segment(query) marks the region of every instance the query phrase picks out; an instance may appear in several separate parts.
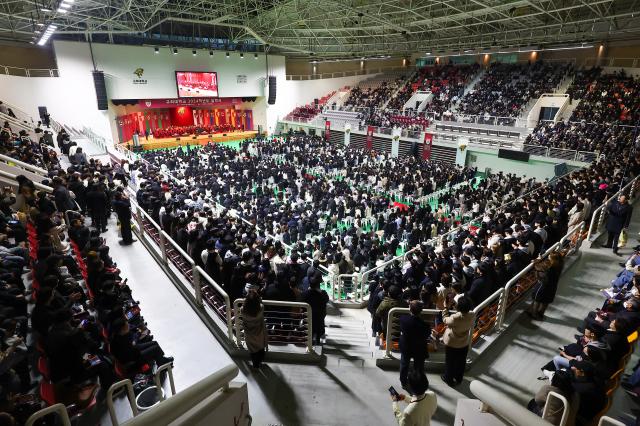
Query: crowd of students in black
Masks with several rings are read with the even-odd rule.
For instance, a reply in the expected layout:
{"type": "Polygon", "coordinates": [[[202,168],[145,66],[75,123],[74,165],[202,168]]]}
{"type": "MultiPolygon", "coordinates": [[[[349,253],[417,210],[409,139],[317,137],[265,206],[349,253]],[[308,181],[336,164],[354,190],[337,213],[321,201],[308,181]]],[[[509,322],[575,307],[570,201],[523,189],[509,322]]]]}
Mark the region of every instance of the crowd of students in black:
{"type": "MultiPolygon", "coordinates": [[[[544,93],[552,92],[571,68],[567,65],[548,64],[543,61],[537,61],[532,64],[493,63],[489,67],[482,78],[476,85],[473,90],[468,93],[461,99],[458,111],[465,114],[474,115],[483,115],[487,117],[517,117],[520,112],[530,99],[539,97],[544,93]]],[[[502,120],[501,124],[509,124],[509,120],[502,120]]]]}
{"type": "Polygon", "coordinates": [[[578,105],[567,122],[540,122],[531,134],[525,139],[525,144],[538,145],[548,147],[593,152],[599,155],[620,155],[638,142],[638,135],[635,126],[640,118],[640,95],[640,80],[622,72],[611,74],[601,74],[600,68],[577,71],[572,84],[567,91],[573,102],[579,101],[578,105]]]}
{"type": "Polygon", "coordinates": [[[109,253],[109,248],[100,234],[106,230],[107,220],[113,209],[118,209],[118,200],[125,200],[124,189],[128,175],[120,164],[114,168],[92,161],[62,169],[59,162],[44,161],[44,157],[55,158],[49,141],[33,142],[24,138],[18,143],[14,135],[6,136],[9,131],[2,131],[2,147],[12,143],[15,148],[6,150],[5,154],[24,159],[26,150],[33,155],[31,165],[49,166],[48,175],[41,183],[53,187],[51,194],[24,176],[17,176],[18,188],[5,187],[0,198],[0,332],[0,403],[3,420],[23,423],[30,414],[45,404],[61,402],[79,412],[105,397],[108,387],[116,380],[127,377],[140,379],[152,373],[152,367],[172,362],[172,358],[166,356],[147,328],[138,303],[109,253]],[[85,222],[85,213],[92,217],[91,229],[85,222]]]}

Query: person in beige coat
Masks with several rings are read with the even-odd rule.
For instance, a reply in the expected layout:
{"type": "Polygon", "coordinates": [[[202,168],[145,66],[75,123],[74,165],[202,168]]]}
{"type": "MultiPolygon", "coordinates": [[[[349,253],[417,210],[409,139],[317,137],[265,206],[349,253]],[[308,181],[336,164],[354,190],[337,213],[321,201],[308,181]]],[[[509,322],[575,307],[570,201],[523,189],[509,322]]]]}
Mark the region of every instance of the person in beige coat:
{"type": "Polygon", "coordinates": [[[268,344],[268,338],[264,316],[264,306],[262,305],[260,296],[256,291],[252,290],[248,292],[241,310],[244,332],[245,343],[250,354],[252,362],[253,368],[260,368],[262,364],[268,344]]]}
{"type": "Polygon", "coordinates": [[[429,390],[429,382],[424,372],[417,369],[412,369],[408,376],[408,386],[412,395],[409,400],[404,394],[392,395],[393,402],[392,406],[396,420],[399,426],[429,426],[431,418],[437,409],[437,398],[435,393],[429,390]],[[408,405],[401,411],[399,404],[400,400],[408,405]]]}
{"type": "Polygon", "coordinates": [[[474,326],[474,313],[471,312],[472,302],[468,297],[464,296],[457,300],[457,308],[458,312],[451,314],[445,309],[442,314],[443,316],[443,322],[448,326],[443,336],[443,342],[446,346],[445,355],[445,372],[441,377],[446,384],[452,387],[461,383],[463,379],[470,337],[470,331],[474,326]]]}

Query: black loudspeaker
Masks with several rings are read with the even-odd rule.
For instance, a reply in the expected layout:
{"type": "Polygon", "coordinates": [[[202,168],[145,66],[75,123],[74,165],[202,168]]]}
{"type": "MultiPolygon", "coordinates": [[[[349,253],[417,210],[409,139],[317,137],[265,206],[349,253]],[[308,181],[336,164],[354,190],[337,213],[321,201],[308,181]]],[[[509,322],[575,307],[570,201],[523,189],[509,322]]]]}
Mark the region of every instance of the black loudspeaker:
{"type": "Polygon", "coordinates": [[[268,104],[270,105],[274,105],[276,101],[276,77],[274,76],[269,76],[268,79],[268,104]]]}
{"type": "Polygon", "coordinates": [[[92,71],[97,100],[98,110],[108,110],[108,105],[106,87],[104,77],[104,73],[101,71],[92,71]]]}
{"type": "Polygon", "coordinates": [[[503,158],[517,161],[528,162],[530,154],[525,152],[520,151],[516,151],[503,149],[499,149],[498,156],[499,158],[503,158]]]}
{"type": "Polygon", "coordinates": [[[318,98],[314,98],[314,105],[317,107],[319,103],[319,102],[318,98]]]}

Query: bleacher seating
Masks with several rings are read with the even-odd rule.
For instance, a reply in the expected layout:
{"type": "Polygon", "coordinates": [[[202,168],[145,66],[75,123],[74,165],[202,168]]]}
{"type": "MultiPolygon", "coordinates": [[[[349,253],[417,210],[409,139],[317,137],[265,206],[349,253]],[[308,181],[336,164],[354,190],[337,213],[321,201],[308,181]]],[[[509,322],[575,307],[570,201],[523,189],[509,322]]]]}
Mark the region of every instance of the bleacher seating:
{"type": "Polygon", "coordinates": [[[476,85],[472,91],[467,94],[461,99],[458,111],[465,114],[492,117],[501,117],[500,123],[505,124],[509,123],[522,112],[522,108],[532,99],[536,99],[544,93],[552,92],[560,83],[570,69],[570,65],[547,64],[540,60],[532,64],[516,64],[494,63],[486,71],[482,78],[476,85]]]}

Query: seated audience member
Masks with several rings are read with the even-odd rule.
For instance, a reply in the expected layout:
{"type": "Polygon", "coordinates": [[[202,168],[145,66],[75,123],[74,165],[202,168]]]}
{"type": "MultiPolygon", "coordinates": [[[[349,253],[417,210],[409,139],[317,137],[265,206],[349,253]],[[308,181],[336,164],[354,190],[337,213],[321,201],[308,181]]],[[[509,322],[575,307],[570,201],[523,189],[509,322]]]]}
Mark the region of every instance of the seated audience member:
{"type": "Polygon", "coordinates": [[[110,340],[110,350],[116,360],[126,366],[129,371],[137,371],[146,364],[155,363],[159,366],[173,362],[173,357],[165,357],[163,351],[157,342],[152,340],[147,337],[140,337],[133,333],[129,325],[127,318],[122,317],[115,320],[111,323],[112,336],[110,340]]]}

